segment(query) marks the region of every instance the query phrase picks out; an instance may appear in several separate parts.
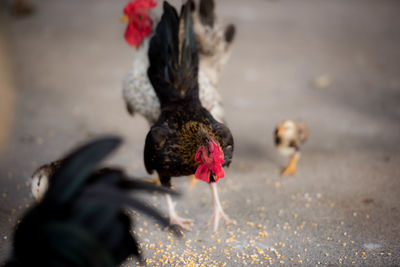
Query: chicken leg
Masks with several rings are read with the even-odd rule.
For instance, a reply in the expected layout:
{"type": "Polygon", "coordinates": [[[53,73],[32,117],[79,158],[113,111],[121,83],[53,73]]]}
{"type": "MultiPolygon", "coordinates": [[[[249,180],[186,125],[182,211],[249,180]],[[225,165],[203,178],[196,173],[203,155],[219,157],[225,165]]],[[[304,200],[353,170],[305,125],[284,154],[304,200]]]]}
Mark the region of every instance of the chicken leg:
{"type": "Polygon", "coordinates": [[[217,187],[217,183],[213,182],[210,183],[210,188],[212,192],[213,202],[213,207],[214,209],[212,218],[210,222],[214,225],[213,229],[215,233],[216,232],[218,228],[220,218],[224,218],[225,222],[229,224],[232,223],[231,219],[226,215],[222,208],[219,198],[217,187]]]}
{"type": "Polygon", "coordinates": [[[295,154],[290,157],[290,161],[288,166],[283,170],[282,175],[285,176],[290,175],[294,175],[296,174],[296,170],[297,162],[300,156],[300,154],[296,152],[295,154]]]}
{"type": "Polygon", "coordinates": [[[191,229],[188,225],[188,224],[192,224],[194,221],[190,219],[183,218],[178,216],[175,210],[175,205],[177,204],[173,202],[171,197],[169,194],[165,194],[165,198],[167,205],[168,212],[170,220],[170,225],[176,225],[187,231],[191,231],[191,229]]]}

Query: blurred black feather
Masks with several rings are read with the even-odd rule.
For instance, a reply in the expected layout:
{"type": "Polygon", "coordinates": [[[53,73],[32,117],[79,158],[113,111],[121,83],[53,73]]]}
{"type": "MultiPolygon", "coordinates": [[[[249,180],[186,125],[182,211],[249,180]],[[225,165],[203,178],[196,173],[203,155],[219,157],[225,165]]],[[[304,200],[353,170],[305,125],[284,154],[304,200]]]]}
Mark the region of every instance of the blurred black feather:
{"type": "Polygon", "coordinates": [[[125,208],[131,208],[147,214],[153,217],[164,226],[168,226],[168,220],[161,215],[158,211],[128,193],[134,191],[174,193],[168,189],[159,187],[145,182],[134,180],[126,176],[122,170],[111,168],[96,169],[97,165],[121,143],[120,138],[108,137],[91,142],[72,153],[63,160],[60,168],[55,171],[50,180],[51,182],[42,202],[34,207],[25,214],[14,235],[12,260],[5,266],[11,267],[16,266],[83,266],[104,267],[120,265],[129,255],[135,255],[140,259],[140,252],[137,242],[131,232],[131,221],[129,216],[123,212],[125,208]]]}
{"type": "Polygon", "coordinates": [[[182,7],[181,17],[179,17],[176,9],[167,2],[164,2],[163,9],[163,14],[160,23],[157,25],[155,33],[151,39],[148,53],[150,64],[148,71],[148,76],[160,101],[161,109],[168,105],[175,105],[176,102],[185,102],[194,100],[199,101],[199,95],[198,74],[199,62],[196,38],[193,29],[193,24],[191,20],[190,6],[191,0],[182,7]]]}

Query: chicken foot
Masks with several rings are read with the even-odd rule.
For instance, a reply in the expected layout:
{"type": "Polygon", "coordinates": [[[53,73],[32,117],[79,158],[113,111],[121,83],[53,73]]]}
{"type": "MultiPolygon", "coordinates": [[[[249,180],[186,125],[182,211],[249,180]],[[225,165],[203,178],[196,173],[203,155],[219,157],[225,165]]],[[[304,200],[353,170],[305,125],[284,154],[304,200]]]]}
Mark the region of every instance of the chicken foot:
{"type": "Polygon", "coordinates": [[[187,231],[191,231],[191,228],[187,225],[189,224],[193,224],[194,221],[190,219],[183,218],[178,216],[175,209],[176,202],[174,203],[170,195],[169,194],[165,194],[165,198],[167,205],[168,212],[170,220],[170,224],[171,226],[176,225],[187,231]]]}
{"type": "Polygon", "coordinates": [[[290,161],[288,166],[283,170],[282,175],[284,176],[291,175],[295,175],[296,173],[297,162],[298,162],[300,154],[296,153],[290,157],[290,161]]]}

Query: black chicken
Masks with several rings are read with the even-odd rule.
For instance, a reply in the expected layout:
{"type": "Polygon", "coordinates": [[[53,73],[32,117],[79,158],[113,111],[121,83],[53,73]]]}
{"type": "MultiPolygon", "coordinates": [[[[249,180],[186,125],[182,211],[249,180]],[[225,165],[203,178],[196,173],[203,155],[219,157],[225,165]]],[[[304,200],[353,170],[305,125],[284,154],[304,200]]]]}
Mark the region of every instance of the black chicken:
{"type": "MultiPolygon", "coordinates": [[[[190,12],[190,0],[183,7],[179,18],[175,9],[168,3],[164,2],[164,12],[162,18],[150,43],[149,54],[150,64],[148,75],[161,104],[161,114],[157,121],[152,127],[146,138],[144,153],[144,159],[146,168],[149,173],[157,171],[161,184],[167,187],[171,187],[171,177],[195,174],[195,178],[208,182],[212,191],[214,210],[213,218],[214,230],[218,229],[218,222],[221,217],[230,223],[229,219],[223,211],[219,200],[216,182],[225,175],[223,166],[229,166],[233,153],[234,141],[229,128],[215,120],[211,114],[202,106],[199,97],[198,72],[198,54],[196,40],[193,30],[190,12]]],[[[166,193],[166,199],[170,220],[170,224],[179,226],[187,230],[191,229],[186,225],[193,221],[177,216],[171,197],[166,193]]]]}
{"type": "Polygon", "coordinates": [[[124,208],[129,207],[148,214],[164,225],[168,226],[168,220],[163,217],[155,210],[133,196],[128,195],[129,191],[140,190],[149,192],[157,191],[171,194],[170,190],[142,182],[129,179],[121,170],[106,168],[96,171],[96,167],[99,163],[103,159],[120,144],[120,139],[111,137],[91,142],[66,157],[49,181],[49,187],[40,204],[35,206],[25,214],[14,235],[12,259],[5,266],[57,266],[85,266],[102,267],[117,266],[129,256],[134,254],[140,258],[140,251],[134,237],[130,234],[131,224],[129,216],[124,213],[124,208]]]}

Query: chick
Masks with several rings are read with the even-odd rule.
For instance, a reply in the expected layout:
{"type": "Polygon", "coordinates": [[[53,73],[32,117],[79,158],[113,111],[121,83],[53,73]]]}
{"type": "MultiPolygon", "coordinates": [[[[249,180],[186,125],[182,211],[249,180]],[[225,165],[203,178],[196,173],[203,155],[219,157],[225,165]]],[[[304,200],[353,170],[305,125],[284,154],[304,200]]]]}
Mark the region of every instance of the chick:
{"type": "Polygon", "coordinates": [[[274,139],[276,148],[282,155],[290,157],[290,161],[288,166],[282,171],[282,176],[291,175],[295,175],[296,171],[297,162],[300,157],[300,147],[307,139],[309,135],[309,130],[305,124],[296,122],[291,120],[283,120],[277,127],[274,134],[274,139]]]}

